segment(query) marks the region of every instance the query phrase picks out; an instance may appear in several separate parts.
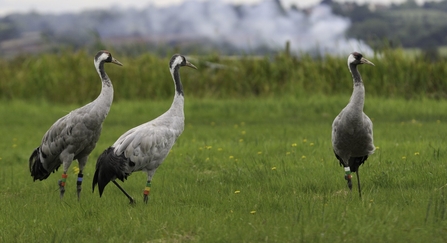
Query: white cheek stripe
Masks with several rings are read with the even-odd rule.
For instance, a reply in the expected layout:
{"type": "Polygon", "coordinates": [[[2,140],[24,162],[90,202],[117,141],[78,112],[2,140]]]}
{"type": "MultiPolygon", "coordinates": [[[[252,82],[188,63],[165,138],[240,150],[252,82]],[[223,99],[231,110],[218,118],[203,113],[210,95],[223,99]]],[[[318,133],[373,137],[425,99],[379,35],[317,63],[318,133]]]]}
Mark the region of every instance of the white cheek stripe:
{"type": "Polygon", "coordinates": [[[355,56],[354,58],[353,54],[350,54],[347,61],[348,68],[350,64],[351,63],[355,61],[355,56]]]}

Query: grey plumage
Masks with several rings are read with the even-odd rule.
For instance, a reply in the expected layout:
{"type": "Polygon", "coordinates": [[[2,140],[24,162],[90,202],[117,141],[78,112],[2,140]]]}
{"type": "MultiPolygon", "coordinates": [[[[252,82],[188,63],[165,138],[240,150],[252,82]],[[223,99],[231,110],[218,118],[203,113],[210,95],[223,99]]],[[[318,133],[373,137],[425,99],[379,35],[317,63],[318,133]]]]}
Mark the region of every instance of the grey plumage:
{"type": "Polygon", "coordinates": [[[103,123],[110,109],[113,99],[113,86],[110,79],[104,70],[104,63],[113,63],[122,66],[108,51],[99,51],[94,58],[94,64],[102,82],[101,94],[93,101],[84,106],[74,110],[69,113],[55,122],[44,135],[40,146],[34,150],[29,159],[29,166],[31,174],[34,180],[44,180],[53,172],[57,171],[62,163],[63,169],[63,173],[62,180],[59,181],[60,191],[60,196],[63,197],[65,190],[65,182],[67,171],[73,160],[78,160],[80,171],[78,175],[77,192],[79,198],[80,194],[83,174],[83,170],[87,162],[89,155],[95,147],[100,135],[103,123]]]}
{"type": "Polygon", "coordinates": [[[356,172],[359,192],[361,198],[360,180],[358,173],[359,166],[365,162],[369,155],[373,154],[375,149],[373,142],[373,124],[369,117],[363,112],[365,96],[365,90],[362,78],[357,69],[357,65],[364,64],[375,65],[366,59],[359,52],[354,52],[348,56],[348,67],[352,75],[354,85],[352,94],[348,104],[333,121],[332,128],[332,144],[335,155],[341,165],[345,167],[345,177],[348,181],[348,187],[352,190],[351,172],[356,172]]]}
{"type": "Polygon", "coordinates": [[[170,108],[163,114],[155,119],[131,129],[120,136],[116,142],[102,153],[97,161],[95,173],[92,186],[93,191],[97,184],[100,196],[102,196],[105,186],[111,181],[128,197],[132,204],[135,200],[116,183],[115,178],[123,181],[132,173],[138,171],[143,171],[147,173],[147,183],[144,196],[144,201],[147,202],[150,188],[150,183],[155,172],[167,156],[172,147],[183,131],[184,127],[184,98],[183,89],[179,74],[179,68],[183,66],[191,67],[196,69],[196,67],[186,60],[184,56],[176,54],[171,59],[169,65],[170,70],[175,86],[175,93],[173,102],[170,108]]]}

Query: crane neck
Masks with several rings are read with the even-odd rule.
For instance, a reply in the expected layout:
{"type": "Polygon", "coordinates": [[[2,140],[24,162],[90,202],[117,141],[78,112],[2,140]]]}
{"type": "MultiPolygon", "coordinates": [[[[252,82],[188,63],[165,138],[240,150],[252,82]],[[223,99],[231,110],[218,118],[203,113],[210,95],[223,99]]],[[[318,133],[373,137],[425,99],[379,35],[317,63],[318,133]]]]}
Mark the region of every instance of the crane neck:
{"type": "Polygon", "coordinates": [[[177,93],[174,96],[174,98],[170,108],[170,112],[175,114],[178,116],[184,116],[184,96],[177,93]]]}
{"type": "Polygon", "coordinates": [[[354,84],[357,83],[363,83],[362,78],[357,68],[357,65],[355,64],[349,64],[349,69],[352,75],[353,80],[354,84]]]}
{"type": "Polygon", "coordinates": [[[171,74],[174,81],[175,87],[176,96],[177,94],[183,96],[184,96],[183,87],[180,78],[179,70],[180,66],[178,65],[171,69],[171,74]]]}
{"type": "Polygon", "coordinates": [[[354,109],[359,110],[363,112],[364,103],[365,97],[365,90],[363,82],[360,74],[357,69],[357,65],[351,64],[350,63],[349,68],[353,78],[353,92],[350,100],[350,104],[354,109]]]}
{"type": "Polygon", "coordinates": [[[184,117],[184,113],[183,109],[184,105],[184,96],[183,87],[180,78],[179,70],[180,66],[178,65],[171,69],[171,73],[175,86],[175,92],[173,102],[169,110],[172,113],[176,114],[177,116],[184,117]]]}
{"type": "Polygon", "coordinates": [[[104,69],[104,62],[101,62],[98,67],[97,71],[101,79],[102,83],[102,87],[101,92],[97,98],[96,98],[95,102],[100,111],[104,111],[104,119],[110,109],[111,105],[113,101],[113,96],[114,92],[112,83],[110,79],[106,73],[104,69]]]}

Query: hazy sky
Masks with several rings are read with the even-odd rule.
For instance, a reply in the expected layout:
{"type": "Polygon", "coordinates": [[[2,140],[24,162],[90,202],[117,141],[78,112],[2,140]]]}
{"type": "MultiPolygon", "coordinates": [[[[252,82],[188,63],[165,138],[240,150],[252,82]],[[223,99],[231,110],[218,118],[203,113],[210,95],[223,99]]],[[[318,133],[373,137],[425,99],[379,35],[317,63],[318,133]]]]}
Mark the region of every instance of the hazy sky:
{"type": "MultiPolygon", "coordinates": [[[[150,3],[157,5],[163,5],[176,4],[185,0],[105,0],[78,0],[74,1],[54,0],[0,0],[0,15],[4,16],[6,14],[14,12],[28,12],[32,10],[43,13],[77,12],[82,10],[96,8],[106,8],[112,5],[120,6],[125,8],[130,7],[136,7],[136,8],[145,6],[150,3]]],[[[320,2],[322,0],[281,0],[285,7],[294,4],[300,7],[306,7],[314,5],[320,2]]],[[[406,0],[339,0],[342,1],[355,1],[359,3],[369,2],[384,3],[399,3],[406,0]]],[[[220,0],[225,2],[240,3],[255,3],[263,0],[220,0]]],[[[417,0],[420,4],[424,0],[417,0]]],[[[197,0],[202,1],[204,0],[197,0]]]]}

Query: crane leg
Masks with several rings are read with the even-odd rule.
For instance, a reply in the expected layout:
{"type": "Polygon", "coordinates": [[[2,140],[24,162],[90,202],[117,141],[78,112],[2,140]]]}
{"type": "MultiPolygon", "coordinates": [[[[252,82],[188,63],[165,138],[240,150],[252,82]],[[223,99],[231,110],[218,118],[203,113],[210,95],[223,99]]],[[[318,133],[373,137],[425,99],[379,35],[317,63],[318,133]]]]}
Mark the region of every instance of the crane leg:
{"type": "Polygon", "coordinates": [[[146,188],[145,186],[144,193],[144,202],[147,204],[149,197],[151,185],[151,181],[147,181],[146,188]]]}
{"type": "Polygon", "coordinates": [[[81,170],[78,174],[77,183],[77,196],[79,202],[80,199],[80,193],[82,189],[83,174],[81,170]]]}
{"type": "Polygon", "coordinates": [[[88,156],[78,159],[79,166],[79,169],[77,181],[77,194],[78,202],[80,199],[80,194],[82,189],[83,175],[83,171],[88,159],[88,156]]]}
{"type": "Polygon", "coordinates": [[[125,194],[130,201],[130,204],[135,204],[135,200],[119,185],[114,179],[112,182],[125,194]]]}
{"type": "Polygon", "coordinates": [[[351,173],[350,168],[349,166],[345,167],[344,166],[345,172],[345,179],[347,180],[347,184],[349,189],[352,190],[352,177],[351,173]]]}
{"type": "Polygon", "coordinates": [[[60,198],[62,199],[64,195],[65,191],[66,179],[68,176],[65,171],[62,175],[62,179],[59,180],[58,183],[60,191],[60,198]]]}
{"type": "Polygon", "coordinates": [[[358,190],[360,199],[362,197],[361,192],[361,188],[360,184],[359,173],[358,174],[359,169],[357,169],[356,174],[358,185],[358,190]]]}

